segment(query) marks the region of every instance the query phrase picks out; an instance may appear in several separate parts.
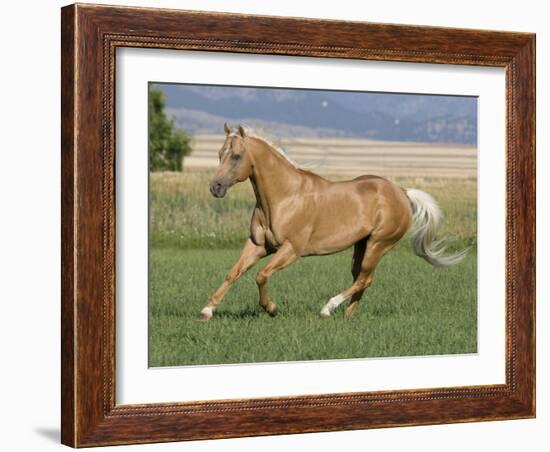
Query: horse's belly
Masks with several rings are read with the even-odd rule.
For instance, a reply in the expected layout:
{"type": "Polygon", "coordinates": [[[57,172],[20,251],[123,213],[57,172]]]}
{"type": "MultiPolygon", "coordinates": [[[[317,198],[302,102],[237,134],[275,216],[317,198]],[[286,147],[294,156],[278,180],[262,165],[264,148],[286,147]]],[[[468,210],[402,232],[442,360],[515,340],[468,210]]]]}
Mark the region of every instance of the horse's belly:
{"type": "Polygon", "coordinates": [[[307,246],[305,254],[310,255],[315,255],[330,254],[338,252],[348,248],[358,242],[369,234],[369,228],[363,224],[349,225],[345,227],[322,227],[314,232],[311,236],[307,246]]]}

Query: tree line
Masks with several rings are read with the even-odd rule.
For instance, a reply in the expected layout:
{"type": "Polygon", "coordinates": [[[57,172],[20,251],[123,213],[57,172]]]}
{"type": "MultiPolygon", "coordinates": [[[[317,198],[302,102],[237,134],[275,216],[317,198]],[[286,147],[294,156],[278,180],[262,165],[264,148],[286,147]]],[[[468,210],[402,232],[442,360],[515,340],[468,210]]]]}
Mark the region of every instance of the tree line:
{"type": "Polygon", "coordinates": [[[149,171],[181,171],[183,164],[183,158],[191,152],[190,139],[188,135],[183,131],[175,126],[173,119],[168,117],[165,111],[166,102],[164,92],[150,85],[149,93],[149,171]]]}

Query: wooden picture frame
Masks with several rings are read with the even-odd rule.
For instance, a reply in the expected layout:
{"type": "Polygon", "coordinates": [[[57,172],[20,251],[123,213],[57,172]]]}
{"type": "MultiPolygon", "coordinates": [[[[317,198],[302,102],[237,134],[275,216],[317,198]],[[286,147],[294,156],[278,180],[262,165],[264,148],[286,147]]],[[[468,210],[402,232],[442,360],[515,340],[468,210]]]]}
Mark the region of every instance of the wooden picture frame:
{"type": "Polygon", "coordinates": [[[187,440],[491,420],[529,418],[535,416],[535,38],[533,34],[289,18],[75,4],[62,8],[62,322],[61,371],[62,399],[62,443],[76,447],[187,440]],[[115,109],[115,50],[119,47],[135,47],[357,59],[502,67],[506,69],[506,384],[498,385],[461,387],[200,402],[175,401],[171,403],[139,405],[116,405],[115,400],[115,109]]]}

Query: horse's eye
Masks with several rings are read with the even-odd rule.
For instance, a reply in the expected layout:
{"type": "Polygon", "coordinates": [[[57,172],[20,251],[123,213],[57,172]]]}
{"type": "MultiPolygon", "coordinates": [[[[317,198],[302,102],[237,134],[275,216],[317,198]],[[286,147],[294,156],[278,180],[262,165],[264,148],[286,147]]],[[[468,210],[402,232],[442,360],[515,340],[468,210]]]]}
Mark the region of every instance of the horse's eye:
{"type": "Polygon", "coordinates": [[[241,155],[237,154],[232,154],[231,159],[237,161],[241,159],[241,155]]]}

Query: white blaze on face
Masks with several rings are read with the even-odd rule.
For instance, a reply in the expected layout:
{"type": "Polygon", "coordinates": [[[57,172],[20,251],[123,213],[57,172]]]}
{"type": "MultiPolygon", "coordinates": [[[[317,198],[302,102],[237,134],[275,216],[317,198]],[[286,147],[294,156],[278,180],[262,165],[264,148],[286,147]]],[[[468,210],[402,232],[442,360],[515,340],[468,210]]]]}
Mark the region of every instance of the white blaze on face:
{"type": "MultiPolygon", "coordinates": [[[[220,159],[229,151],[231,150],[231,143],[230,145],[222,149],[220,155],[220,159]]],[[[229,138],[235,137],[239,136],[237,132],[233,132],[226,136],[229,138]]]]}
{"type": "Polygon", "coordinates": [[[328,303],[323,307],[320,313],[322,317],[328,317],[330,316],[332,311],[342,303],[346,298],[341,294],[338,295],[330,299],[328,303]]]}

